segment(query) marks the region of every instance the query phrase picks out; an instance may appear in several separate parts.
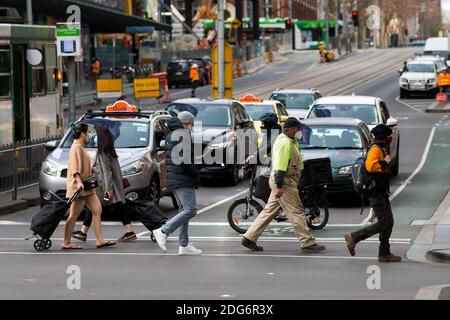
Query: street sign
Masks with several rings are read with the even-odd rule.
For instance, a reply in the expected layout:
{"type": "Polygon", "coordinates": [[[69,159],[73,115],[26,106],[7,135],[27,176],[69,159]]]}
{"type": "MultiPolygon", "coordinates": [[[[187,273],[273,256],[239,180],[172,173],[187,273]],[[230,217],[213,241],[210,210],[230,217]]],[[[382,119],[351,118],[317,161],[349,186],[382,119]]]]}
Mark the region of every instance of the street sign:
{"type": "Polygon", "coordinates": [[[240,28],[241,24],[240,20],[236,18],[231,22],[231,26],[234,27],[232,28],[236,30],[240,28]]]}
{"type": "Polygon", "coordinates": [[[436,100],[438,104],[442,104],[442,105],[446,103],[447,101],[447,96],[446,94],[441,92],[436,95],[436,100]]]}
{"type": "Polygon", "coordinates": [[[98,79],[97,82],[97,95],[98,99],[105,98],[118,98],[122,96],[122,80],[120,79],[98,79]]]}
{"type": "Polygon", "coordinates": [[[172,26],[172,36],[176,37],[178,36],[182,36],[183,32],[183,25],[180,23],[173,23],[172,26]]]}
{"type": "Polygon", "coordinates": [[[134,95],[135,99],[158,97],[161,95],[160,92],[160,80],[157,78],[149,78],[145,79],[135,79],[134,82],[134,95]]]}
{"type": "Polygon", "coordinates": [[[57,52],[58,56],[72,56],[76,57],[81,55],[81,28],[80,23],[56,23],[56,29],[55,33],[57,40],[57,52]]]}
{"type": "Polygon", "coordinates": [[[193,29],[193,31],[197,36],[198,37],[202,39],[205,37],[204,20],[202,19],[200,19],[196,24],[193,29]]]}

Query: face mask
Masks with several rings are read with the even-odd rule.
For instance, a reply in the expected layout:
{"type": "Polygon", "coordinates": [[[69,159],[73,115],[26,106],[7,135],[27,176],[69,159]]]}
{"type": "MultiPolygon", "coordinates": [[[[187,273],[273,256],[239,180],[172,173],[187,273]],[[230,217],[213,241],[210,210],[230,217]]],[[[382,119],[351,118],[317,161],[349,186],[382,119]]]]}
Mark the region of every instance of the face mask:
{"type": "Polygon", "coordinates": [[[297,140],[301,140],[302,138],[302,131],[298,131],[295,135],[295,139],[297,140]]]}
{"type": "Polygon", "coordinates": [[[386,141],[386,145],[387,143],[388,145],[392,143],[393,139],[393,137],[389,136],[391,137],[387,137],[385,141],[386,141]]]}

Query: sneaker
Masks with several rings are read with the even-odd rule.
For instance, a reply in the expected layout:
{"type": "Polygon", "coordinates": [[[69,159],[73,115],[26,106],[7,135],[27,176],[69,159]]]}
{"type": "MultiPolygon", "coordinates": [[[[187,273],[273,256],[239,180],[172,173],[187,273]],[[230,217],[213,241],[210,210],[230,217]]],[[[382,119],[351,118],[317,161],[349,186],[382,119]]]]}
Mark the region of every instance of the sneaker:
{"type": "Polygon", "coordinates": [[[263,251],[263,247],[261,246],[259,246],[254,242],[244,237],[243,237],[241,241],[241,245],[242,245],[255,252],[259,252],[263,251]]]}
{"type": "Polygon", "coordinates": [[[153,234],[156,240],[156,241],[160,248],[164,253],[167,252],[166,244],[167,242],[167,235],[162,232],[161,228],[160,228],[153,231],[153,234]]]}
{"type": "Polygon", "coordinates": [[[355,247],[356,245],[352,236],[349,232],[348,234],[345,234],[344,237],[346,241],[348,249],[349,252],[351,256],[355,256],[356,252],[355,251],[355,247]]]}
{"type": "Polygon", "coordinates": [[[137,235],[133,232],[128,232],[124,234],[118,241],[121,242],[133,241],[137,240],[137,235]]]}
{"type": "Polygon", "coordinates": [[[87,234],[86,234],[81,231],[76,231],[72,233],[72,237],[80,241],[86,242],[87,238],[87,234]]]}
{"type": "Polygon", "coordinates": [[[401,262],[402,258],[400,256],[396,256],[392,254],[391,254],[387,256],[379,256],[378,259],[379,262],[395,262],[393,263],[401,262]]]}
{"type": "Polygon", "coordinates": [[[186,247],[180,246],[179,247],[179,255],[200,255],[202,254],[202,250],[195,248],[195,246],[191,243],[189,243],[186,247]]]}
{"type": "Polygon", "coordinates": [[[302,248],[302,251],[306,253],[324,253],[326,251],[326,247],[322,245],[320,245],[316,243],[317,244],[311,245],[312,246],[302,248]]]}

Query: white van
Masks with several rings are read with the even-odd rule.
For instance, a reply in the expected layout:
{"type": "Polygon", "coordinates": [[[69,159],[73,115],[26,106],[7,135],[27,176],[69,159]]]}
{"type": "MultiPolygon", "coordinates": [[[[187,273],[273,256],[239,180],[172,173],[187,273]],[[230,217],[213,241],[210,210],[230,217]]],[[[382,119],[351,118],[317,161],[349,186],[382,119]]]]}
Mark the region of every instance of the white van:
{"type": "Polygon", "coordinates": [[[441,56],[444,60],[449,60],[449,39],[446,37],[433,37],[435,38],[430,38],[426,40],[426,42],[424,50],[424,54],[427,55],[433,55],[433,56],[437,55],[441,56]]]}

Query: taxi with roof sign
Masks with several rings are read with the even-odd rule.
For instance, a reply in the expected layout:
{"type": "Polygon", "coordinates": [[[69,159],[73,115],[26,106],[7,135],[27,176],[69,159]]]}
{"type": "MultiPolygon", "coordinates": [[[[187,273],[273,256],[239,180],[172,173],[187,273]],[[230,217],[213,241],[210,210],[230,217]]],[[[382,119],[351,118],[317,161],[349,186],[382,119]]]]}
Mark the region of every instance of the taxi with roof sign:
{"type": "Polygon", "coordinates": [[[264,100],[252,94],[248,94],[243,96],[239,101],[244,107],[253,120],[255,128],[258,133],[261,133],[261,129],[262,123],[261,119],[264,115],[268,113],[272,113],[276,114],[278,119],[278,123],[282,126],[286,120],[289,116],[288,112],[281,102],[274,100],[264,100]]]}
{"type": "MultiPolygon", "coordinates": [[[[168,194],[166,190],[165,165],[165,151],[160,147],[160,143],[168,135],[167,121],[172,117],[165,111],[145,112],[125,101],[121,100],[98,111],[88,110],[74,125],[81,122],[89,125],[91,133],[86,144],[85,148],[91,158],[91,162],[95,163],[97,148],[96,126],[104,126],[109,129],[113,137],[116,150],[124,179],[124,190],[126,198],[130,200],[149,200],[158,205],[161,197],[168,194]]],[[[39,186],[42,205],[50,203],[65,198],[67,173],[67,166],[70,148],[74,139],[74,127],[72,126],[60,141],[51,141],[44,146],[50,153],[42,165],[39,181],[39,186]]],[[[103,190],[98,188],[99,199],[103,199],[103,190]]]]}

